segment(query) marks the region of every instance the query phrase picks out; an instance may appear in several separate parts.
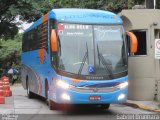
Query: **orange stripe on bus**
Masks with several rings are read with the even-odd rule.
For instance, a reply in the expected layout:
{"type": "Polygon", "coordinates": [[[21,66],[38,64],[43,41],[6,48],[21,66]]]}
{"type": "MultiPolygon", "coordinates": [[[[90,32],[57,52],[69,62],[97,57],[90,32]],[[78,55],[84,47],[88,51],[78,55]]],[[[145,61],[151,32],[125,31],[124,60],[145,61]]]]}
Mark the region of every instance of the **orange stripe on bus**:
{"type": "Polygon", "coordinates": [[[47,37],[42,37],[40,40],[40,42],[42,42],[47,41],[47,37]]]}
{"type": "Polygon", "coordinates": [[[43,23],[48,20],[48,13],[44,15],[42,20],[42,24],[43,23]]]}
{"type": "Polygon", "coordinates": [[[47,44],[47,42],[45,41],[40,41],[39,44],[47,44]]]}
{"type": "Polygon", "coordinates": [[[80,83],[82,80],[77,79],[73,78],[72,79],[71,78],[72,82],[76,83],[80,83]]]}
{"type": "Polygon", "coordinates": [[[41,36],[42,37],[48,34],[45,33],[42,33],[41,36]]]}
{"type": "Polygon", "coordinates": [[[42,65],[44,60],[44,55],[45,49],[41,48],[43,49],[39,49],[38,52],[39,60],[42,65]]]}

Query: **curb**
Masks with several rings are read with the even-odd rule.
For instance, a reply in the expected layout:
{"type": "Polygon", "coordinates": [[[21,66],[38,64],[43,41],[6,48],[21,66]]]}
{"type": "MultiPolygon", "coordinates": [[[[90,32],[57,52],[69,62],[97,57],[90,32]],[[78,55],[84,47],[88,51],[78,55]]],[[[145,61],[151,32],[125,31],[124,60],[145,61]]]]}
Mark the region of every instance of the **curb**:
{"type": "Polygon", "coordinates": [[[138,103],[132,102],[128,102],[123,104],[124,105],[136,108],[138,108],[149,111],[153,112],[157,112],[160,113],[160,109],[156,109],[146,106],[143,105],[138,103]]]}

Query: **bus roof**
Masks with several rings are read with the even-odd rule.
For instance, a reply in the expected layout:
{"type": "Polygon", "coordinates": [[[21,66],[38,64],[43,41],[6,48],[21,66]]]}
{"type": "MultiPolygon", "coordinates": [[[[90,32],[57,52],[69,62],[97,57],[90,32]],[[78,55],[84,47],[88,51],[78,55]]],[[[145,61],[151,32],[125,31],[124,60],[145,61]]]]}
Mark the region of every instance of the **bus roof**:
{"type": "Polygon", "coordinates": [[[70,8],[63,8],[61,9],[54,9],[50,11],[50,12],[43,16],[38,20],[31,25],[25,32],[26,32],[34,28],[42,23],[47,20],[52,18],[58,21],[64,22],[81,23],[87,23],[104,24],[122,24],[122,19],[117,15],[111,12],[102,10],[86,9],[70,8]]]}

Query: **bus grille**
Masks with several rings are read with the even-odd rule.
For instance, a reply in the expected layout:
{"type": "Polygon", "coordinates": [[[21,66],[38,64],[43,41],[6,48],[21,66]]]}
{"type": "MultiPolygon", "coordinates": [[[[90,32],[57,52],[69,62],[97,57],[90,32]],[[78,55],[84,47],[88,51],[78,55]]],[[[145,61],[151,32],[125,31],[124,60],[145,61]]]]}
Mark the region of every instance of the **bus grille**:
{"type": "Polygon", "coordinates": [[[118,90],[119,90],[119,88],[115,86],[113,87],[103,87],[99,88],[95,87],[71,87],[70,89],[74,91],[81,92],[85,92],[94,93],[107,92],[112,92],[118,90]]]}

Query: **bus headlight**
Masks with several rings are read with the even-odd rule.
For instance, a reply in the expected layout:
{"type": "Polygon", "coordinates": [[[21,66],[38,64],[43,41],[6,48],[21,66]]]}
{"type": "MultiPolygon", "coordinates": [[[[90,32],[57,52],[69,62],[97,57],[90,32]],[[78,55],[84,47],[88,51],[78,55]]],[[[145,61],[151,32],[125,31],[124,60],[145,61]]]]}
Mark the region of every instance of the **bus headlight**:
{"type": "Polygon", "coordinates": [[[122,93],[122,95],[121,93],[118,97],[118,100],[121,100],[125,98],[126,96],[126,95],[122,93]]]}
{"type": "Polygon", "coordinates": [[[57,80],[56,84],[57,86],[65,89],[69,89],[70,85],[64,81],[60,80],[57,80]]]}
{"type": "Polygon", "coordinates": [[[122,89],[128,86],[128,82],[126,82],[128,81],[124,82],[118,85],[118,88],[122,89]]]}

